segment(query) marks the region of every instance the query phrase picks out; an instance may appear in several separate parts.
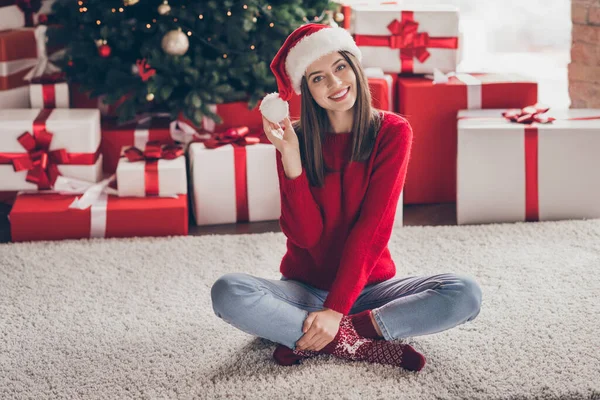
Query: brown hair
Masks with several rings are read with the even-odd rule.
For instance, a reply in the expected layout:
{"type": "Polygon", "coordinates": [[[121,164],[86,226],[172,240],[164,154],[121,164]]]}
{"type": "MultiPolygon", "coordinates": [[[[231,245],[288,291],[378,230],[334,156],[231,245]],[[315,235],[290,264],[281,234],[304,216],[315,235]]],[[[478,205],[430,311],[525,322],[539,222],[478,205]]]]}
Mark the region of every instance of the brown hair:
{"type": "MultiPolygon", "coordinates": [[[[311,95],[304,75],[301,84],[301,115],[300,120],[293,123],[294,129],[298,137],[302,163],[311,186],[323,186],[326,167],[323,162],[322,145],[326,132],[331,130],[327,113],[325,109],[318,105],[311,95]]],[[[360,64],[350,52],[340,51],[341,55],[348,63],[356,75],[357,97],[354,106],[354,115],[351,133],[353,139],[351,161],[364,162],[369,158],[378,132],[381,125],[381,117],[378,111],[371,107],[371,94],[366,76],[360,64]]]]}

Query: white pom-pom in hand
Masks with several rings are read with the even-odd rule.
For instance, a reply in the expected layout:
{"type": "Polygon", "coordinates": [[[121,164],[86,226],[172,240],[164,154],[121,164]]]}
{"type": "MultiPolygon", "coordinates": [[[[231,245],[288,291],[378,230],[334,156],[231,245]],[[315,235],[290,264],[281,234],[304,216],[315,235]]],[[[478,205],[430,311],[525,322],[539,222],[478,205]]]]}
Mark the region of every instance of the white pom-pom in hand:
{"type": "Polygon", "coordinates": [[[285,119],[289,114],[289,106],[288,102],[281,99],[278,93],[271,93],[266,95],[263,99],[259,108],[263,116],[270,121],[274,123],[278,123],[285,119]]]}

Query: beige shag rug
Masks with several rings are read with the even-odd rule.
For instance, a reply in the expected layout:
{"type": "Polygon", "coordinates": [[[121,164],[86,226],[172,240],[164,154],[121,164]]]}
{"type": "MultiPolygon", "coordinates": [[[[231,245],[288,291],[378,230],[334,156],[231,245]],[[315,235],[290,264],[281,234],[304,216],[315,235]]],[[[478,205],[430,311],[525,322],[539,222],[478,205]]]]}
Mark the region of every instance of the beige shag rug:
{"type": "Polygon", "coordinates": [[[389,245],[401,276],[450,272],[471,274],[483,288],[483,305],[476,320],[441,333],[405,339],[426,355],[428,363],[419,374],[387,366],[341,360],[323,355],[298,366],[278,367],[271,358],[275,344],[234,329],[214,315],[210,301],[210,286],[221,275],[231,272],[244,272],[278,280],[278,265],[286,247],[283,233],[222,236],[67,241],[0,245],[0,399],[164,399],[168,398],[357,399],[600,399],[600,220],[470,226],[397,228],[389,245]]]}

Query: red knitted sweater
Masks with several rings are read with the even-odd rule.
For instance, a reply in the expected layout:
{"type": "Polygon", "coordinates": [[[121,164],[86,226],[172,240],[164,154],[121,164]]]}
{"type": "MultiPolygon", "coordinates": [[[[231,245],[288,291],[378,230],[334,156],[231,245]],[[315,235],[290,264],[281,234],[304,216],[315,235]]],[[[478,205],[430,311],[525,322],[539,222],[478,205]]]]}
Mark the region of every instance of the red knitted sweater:
{"type": "Polygon", "coordinates": [[[381,127],[369,159],[364,162],[349,162],[352,143],[352,133],[333,134],[328,132],[323,144],[324,163],[334,171],[325,174],[325,183],[322,188],[310,186],[305,170],[296,179],[290,179],[285,176],[280,152],[276,152],[281,196],[280,226],[287,239],[287,251],[282,260],[280,270],[285,277],[307,283],[329,292],[323,306],[347,315],[365,286],[392,278],[397,272],[388,248],[398,201],[404,184],[412,143],[412,129],[406,120],[394,113],[384,112],[381,127]]]}

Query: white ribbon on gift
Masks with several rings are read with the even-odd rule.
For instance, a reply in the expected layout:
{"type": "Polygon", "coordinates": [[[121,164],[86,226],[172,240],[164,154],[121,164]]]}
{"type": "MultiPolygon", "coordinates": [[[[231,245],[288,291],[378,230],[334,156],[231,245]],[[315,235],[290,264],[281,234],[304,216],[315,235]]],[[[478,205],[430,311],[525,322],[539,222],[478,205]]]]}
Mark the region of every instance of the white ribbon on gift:
{"type": "MultiPolygon", "coordinates": [[[[216,128],[216,124],[215,121],[210,118],[206,116],[203,116],[202,122],[202,126],[204,130],[210,132],[214,132],[216,128]]],[[[217,104],[213,104],[208,106],[208,107],[212,113],[216,114],[217,112],[217,104]]]]}
{"type": "Polygon", "coordinates": [[[200,141],[212,138],[212,134],[208,133],[201,134],[193,127],[189,124],[183,121],[179,120],[175,120],[170,123],[170,132],[172,139],[181,143],[187,145],[193,141],[196,140],[200,141]]]}
{"type": "Polygon", "coordinates": [[[58,177],[54,185],[54,191],[61,194],[82,194],[82,196],[76,198],[69,206],[69,208],[82,210],[90,207],[90,238],[104,238],[106,234],[107,212],[108,195],[111,194],[117,195],[117,191],[108,185],[115,179],[115,175],[113,175],[97,183],[92,183],[62,176],[58,177]]]}
{"type": "Polygon", "coordinates": [[[47,73],[60,72],[60,69],[49,60],[54,61],[64,56],[65,49],[55,52],[48,58],[46,47],[46,34],[47,26],[41,25],[35,28],[34,34],[36,42],[37,58],[30,58],[0,62],[0,76],[6,77],[15,74],[32,67],[34,68],[23,78],[29,80],[47,73]]]}
{"type": "Polygon", "coordinates": [[[443,84],[447,83],[450,77],[455,77],[467,86],[467,109],[482,109],[482,82],[477,78],[469,74],[465,73],[450,72],[445,74],[438,69],[433,69],[433,75],[425,75],[425,77],[433,80],[432,84],[443,84]]]}
{"type": "Polygon", "coordinates": [[[50,57],[48,57],[46,45],[47,39],[46,35],[47,29],[47,25],[40,25],[35,28],[34,32],[37,50],[37,58],[35,66],[25,75],[24,80],[30,80],[48,74],[56,73],[61,71],[61,69],[49,60],[55,61],[63,56],[66,49],[61,50],[55,53],[50,57]]]}

